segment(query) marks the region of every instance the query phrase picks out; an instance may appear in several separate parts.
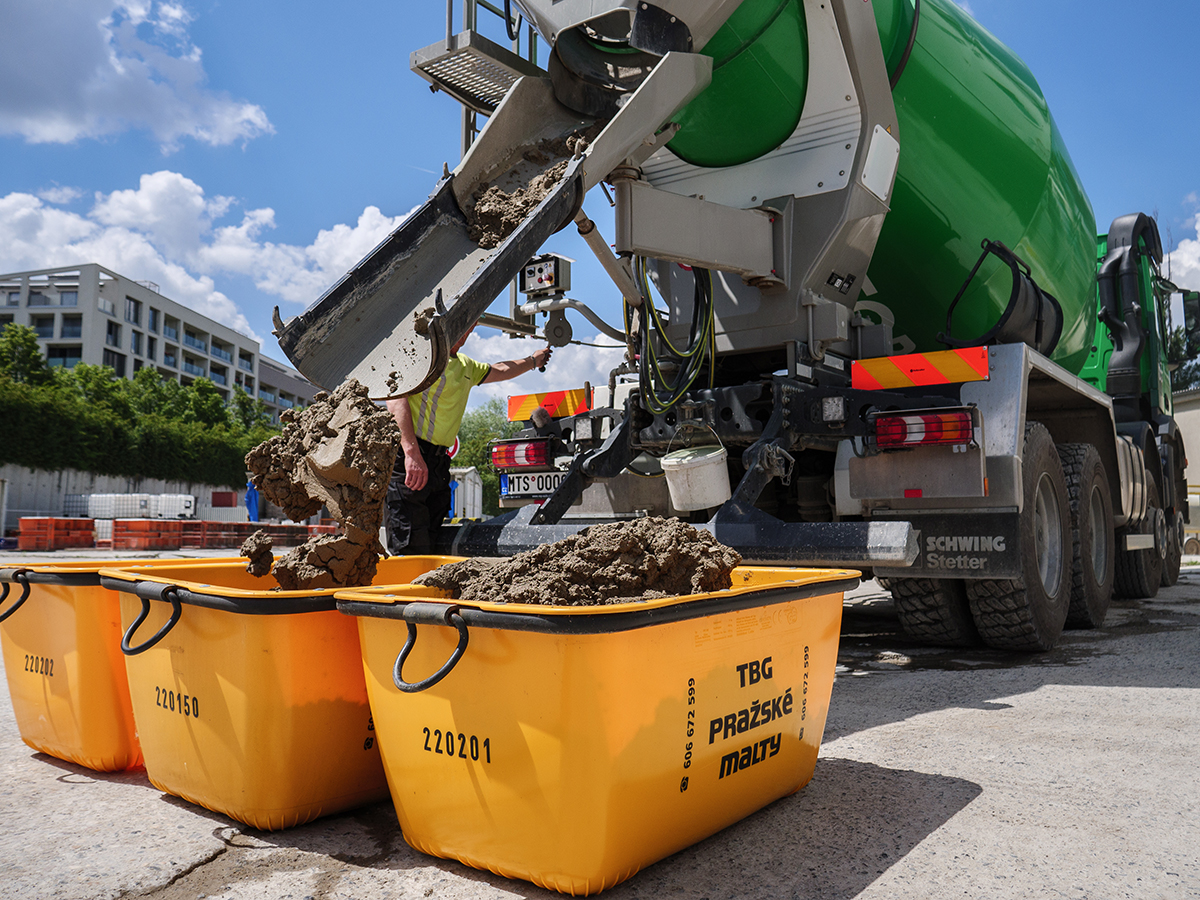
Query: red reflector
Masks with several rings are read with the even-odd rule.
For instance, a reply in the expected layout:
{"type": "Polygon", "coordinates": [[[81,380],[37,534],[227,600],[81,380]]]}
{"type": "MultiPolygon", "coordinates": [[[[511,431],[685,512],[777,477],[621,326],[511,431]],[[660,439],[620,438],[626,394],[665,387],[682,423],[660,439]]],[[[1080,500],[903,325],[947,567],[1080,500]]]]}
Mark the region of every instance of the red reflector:
{"type": "Polygon", "coordinates": [[[538,467],[545,468],[551,464],[549,442],[544,440],[496,444],[491,447],[491,460],[494,467],[500,469],[528,467],[538,467]]]}
{"type": "Polygon", "coordinates": [[[922,498],[923,494],[923,490],[918,488],[919,489],[904,489],[904,497],[910,499],[922,498]]]}
{"type": "Polygon", "coordinates": [[[972,420],[969,412],[947,413],[903,415],[881,417],[875,420],[877,446],[883,449],[890,448],[937,444],[970,444],[974,437],[972,420]]]}

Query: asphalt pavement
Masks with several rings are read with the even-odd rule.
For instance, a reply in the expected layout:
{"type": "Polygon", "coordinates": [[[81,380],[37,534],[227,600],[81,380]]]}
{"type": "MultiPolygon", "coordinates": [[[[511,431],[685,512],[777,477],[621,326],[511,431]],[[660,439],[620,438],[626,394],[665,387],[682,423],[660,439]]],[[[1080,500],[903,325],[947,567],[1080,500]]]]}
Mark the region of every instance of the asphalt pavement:
{"type": "MultiPolygon", "coordinates": [[[[900,636],[888,596],[868,581],[845,603],[837,676],[816,775],[805,789],[644,870],[602,896],[619,900],[654,896],[692,900],[738,898],[1195,898],[1200,889],[1200,570],[1197,566],[1152,601],[1115,601],[1102,630],[1067,632],[1054,652],[1036,655],[928,648],[900,636]]],[[[157,791],[142,770],[103,775],[33,751],[20,741],[7,691],[0,691],[0,897],[93,900],[100,898],[315,900],[339,898],[545,898],[561,896],[531,885],[421,854],[405,845],[389,802],[282,831],[264,833],[157,791]]],[[[24,562],[5,553],[0,566],[24,562]]]]}

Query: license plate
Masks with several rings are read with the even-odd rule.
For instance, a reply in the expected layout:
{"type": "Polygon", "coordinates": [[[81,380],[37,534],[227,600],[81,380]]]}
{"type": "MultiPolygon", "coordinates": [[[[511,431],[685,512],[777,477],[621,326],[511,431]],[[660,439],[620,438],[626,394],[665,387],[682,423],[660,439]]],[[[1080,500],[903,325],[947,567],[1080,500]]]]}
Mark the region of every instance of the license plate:
{"type": "Polygon", "coordinates": [[[553,493],[562,482],[565,477],[565,473],[559,472],[545,472],[541,473],[501,473],[500,478],[500,492],[503,497],[546,497],[553,493]]]}

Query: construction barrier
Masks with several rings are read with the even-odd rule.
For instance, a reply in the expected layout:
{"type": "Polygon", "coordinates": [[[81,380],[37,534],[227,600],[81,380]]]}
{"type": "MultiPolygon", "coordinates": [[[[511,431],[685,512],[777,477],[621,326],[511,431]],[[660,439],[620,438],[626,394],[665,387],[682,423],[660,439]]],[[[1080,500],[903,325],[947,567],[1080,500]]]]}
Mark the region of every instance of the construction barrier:
{"type": "Polygon", "coordinates": [[[89,518],[23,517],[19,519],[18,550],[46,551],[77,548],[91,548],[94,544],[94,521],[89,518]]]}

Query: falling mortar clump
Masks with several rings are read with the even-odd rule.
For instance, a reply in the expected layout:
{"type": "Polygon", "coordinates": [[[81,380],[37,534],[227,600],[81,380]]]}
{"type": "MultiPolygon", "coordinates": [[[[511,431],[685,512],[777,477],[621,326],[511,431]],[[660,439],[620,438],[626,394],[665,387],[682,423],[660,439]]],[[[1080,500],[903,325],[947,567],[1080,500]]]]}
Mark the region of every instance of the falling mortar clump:
{"type": "Polygon", "coordinates": [[[247,538],[241,545],[240,554],[248,559],[246,571],[256,577],[263,577],[269,574],[274,558],[272,553],[273,545],[271,537],[264,531],[260,529],[247,538]]]}
{"type": "Polygon", "coordinates": [[[501,562],[466,561],[447,565],[418,577],[414,582],[447,591],[463,602],[489,602],[552,605],[593,606],[711,592],[731,588],[731,572],[742,560],[736,551],[719,543],[712,535],[672,518],[647,517],[628,522],[591,526],[568,538],[521,553],[501,562]]]}
{"type": "MultiPolygon", "coordinates": [[[[509,192],[492,183],[483,182],[472,195],[465,213],[468,223],[468,235],[483,248],[491,249],[497,246],[523,222],[561,180],[568,166],[569,158],[582,154],[603,127],[600,123],[588,129],[562,137],[542,140],[536,146],[525,151],[522,156],[524,161],[545,167],[523,186],[509,192]]],[[[516,173],[510,172],[508,178],[516,173]]]]}
{"type": "Polygon", "coordinates": [[[272,572],[283,590],[314,589],[368,585],[373,578],[383,549],[378,537],[383,515],[383,503],[400,443],[400,431],[392,416],[369,399],[367,388],[351,378],[332,393],[320,392],[300,414],[289,410],[283,414],[284,431],[248,452],[245,460],[257,489],[295,521],[314,515],[324,506],[341,525],[342,534],[315,536],[276,561],[272,572]]]}

